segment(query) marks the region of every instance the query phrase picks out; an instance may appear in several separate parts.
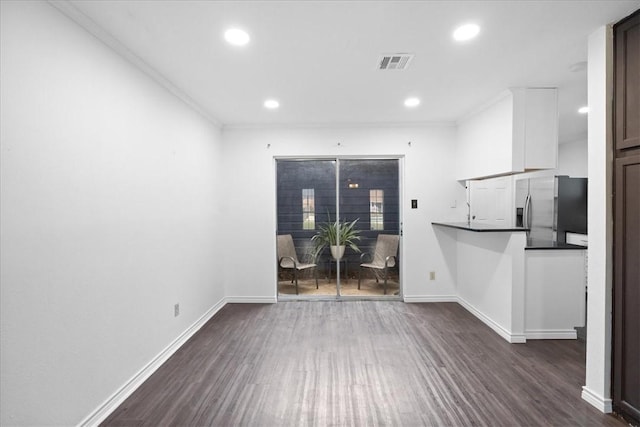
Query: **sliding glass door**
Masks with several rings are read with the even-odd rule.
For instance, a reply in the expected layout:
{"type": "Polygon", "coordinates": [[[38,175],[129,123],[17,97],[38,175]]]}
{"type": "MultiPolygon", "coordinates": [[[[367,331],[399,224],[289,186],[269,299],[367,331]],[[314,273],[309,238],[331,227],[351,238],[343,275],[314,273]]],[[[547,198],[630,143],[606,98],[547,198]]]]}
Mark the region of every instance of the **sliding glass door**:
{"type": "Polygon", "coordinates": [[[279,298],[350,298],[397,297],[401,292],[399,273],[400,256],[399,252],[400,226],[399,159],[337,159],[280,159],[276,160],[277,174],[277,198],[278,292],[279,298]]]}
{"type": "Polygon", "coordinates": [[[400,295],[399,267],[399,240],[400,236],[399,207],[399,159],[344,159],[339,161],[339,208],[340,218],[346,221],[356,221],[355,226],[358,232],[356,244],[357,249],[347,247],[345,254],[346,261],[342,263],[348,270],[344,276],[348,279],[341,282],[340,293],[345,296],[374,297],[400,295]]]}
{"type": "Polygon", "coordinates": [[[337,295],[337,282],[332,279],[331,272],[326,270],[326,255],[319,239],[314,237],[327,219],[336,217],[336,160],[289,160],[281,159],[276,162],[277,172],[277,214],[278,270],[278,296],[288,295],[310,297],[326,296],[333,297],[337,295]]]}

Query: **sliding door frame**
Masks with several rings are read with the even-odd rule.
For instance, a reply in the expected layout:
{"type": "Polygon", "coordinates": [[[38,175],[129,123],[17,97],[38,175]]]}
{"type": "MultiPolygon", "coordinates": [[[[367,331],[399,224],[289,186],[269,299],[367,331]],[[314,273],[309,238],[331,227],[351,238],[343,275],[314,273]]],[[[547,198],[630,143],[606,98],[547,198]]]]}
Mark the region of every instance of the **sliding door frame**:
{"type": "Polygon", "coordinates": [[[404,155],[326,155],[310,156],[273,156],[273,177],[274,193],[273,204],[274,219],[272,237],[273,235],[273,244],[277,254],[276,236],[278,232],[278,198],[277,183],[278,175],[277,164],[279,160],[298,161],[310,161],[314,160],[323,161],[332,160],[336,162],[335,178],[336,194],[336,219],[340,214],[340,160],[396,160],[398,164],[398,186],[399,246],[398,250],[401,257],[398,270],[399,290],[398,295],[370,296],[342,295],[340,291],[340,263],[337,263],[336,295],[281,295],[278,291],[278,268],[275,269],[274,282],[276,297],[277,301],[316,300],[346,301],[363,300],[403,301],[404,253],[403,235],[404,213],[404,155]]]}

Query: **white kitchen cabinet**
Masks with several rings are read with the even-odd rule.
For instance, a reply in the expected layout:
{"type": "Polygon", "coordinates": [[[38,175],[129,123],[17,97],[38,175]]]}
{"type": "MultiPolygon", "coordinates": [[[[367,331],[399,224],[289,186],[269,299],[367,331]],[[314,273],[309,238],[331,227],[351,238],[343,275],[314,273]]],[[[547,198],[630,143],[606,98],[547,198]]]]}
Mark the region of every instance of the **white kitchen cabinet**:
{"type": "Polygon", "coordinates": [[[513,88],[504,92],[498,97],[458,122],[456,175],[458,180],[467,180],[485,178],[543,169],[553,169],[557,168],[558,150],[558,123],[557,88],[513,88]]]}
{"type": "Polygon", "coordinates": [[[513,180],[510,176],[489,179],[469,181],[469,195],[471,218],[473,222],[509,227],[514,225],[513,180]]]}
{"type": "Polygon", "coordinates": [[[585,250],[575,249],[543,250],[526,250],[525,267],[526,272],[525,287],[525,335],[527,339],[576,339],[576,332],[575,327],[581,327],[585,325],[585,314],[586,304],[585,300],[586,280],[584,272],[585,268],[585,250]]]}

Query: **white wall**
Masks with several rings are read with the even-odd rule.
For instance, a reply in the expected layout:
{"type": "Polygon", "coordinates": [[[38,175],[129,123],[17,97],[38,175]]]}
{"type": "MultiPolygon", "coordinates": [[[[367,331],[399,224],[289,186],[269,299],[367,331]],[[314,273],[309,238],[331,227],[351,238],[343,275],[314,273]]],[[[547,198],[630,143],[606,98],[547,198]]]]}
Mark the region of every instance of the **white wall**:
{"type": "Polygon", "coordinates": [[[208,310],[225,297],[218,270],[221,266],[217,235],[220,222],[219,155],[220,134],[216,128],[45,2],[1,2],[1,115],[1,378],[1,425],[76,425],[208,310]],[[181,314],[174,319],[173,304],[180,302],[181,314]]]}
{"type": "Polygon", "coordinates": [[[430,221],[443,220],[465,220],[466,210],[464,188],[455,181],[455,128],[446,126],[408,128],[394,127],[352,129],[348,128],[248,129],[225,129],[223,134],[227,189],[225,211],[228,233],[225,239],[228,256],[224,259],[227,270],[227,296],[239,300],[274,300],[276,296],[275,213],[275,158],[285,156],[364,156],[377,155],[404,156],[404,175],[403,216],[404,230],[402,257],[404,293],[408,300],[430,300],[455,296],[455,234],[435,230],[430,221]],[[418,209],[410,209],[410,199],[418,199],[418,209]],[[428,281],[428,271],[436,271],[436,281],[428,281]],[[251,268],[247,268],[247,254],[250,258],[251,268]],[[248,243],[252,253],[246,253],[248,243]],[[455,201],[457,208],[451,208],[455,201]]]}
{"type": "Polygon", "coordinates": [[[558,163],[557,175],[568,175],[572,177],[588,177],[588,150],[586,138],[584,139],[560,144],[558,148],[558,154],[559,158],[558,163]]]}
{"type": "Polygon", "coordinates": [[[612,155],[611,126],[612,62],[612,31],[610,26],[600,28],[590,35],[588,43],[588,104],[590,108],[588,120],[588,164],[589,176],[588,199],[588,278],[586,383],[583,389],[582,397],[602,411],[611,412],[611,317],[612,277],[612,215],[611,196],[612,182],[611,169],[612,155]]]}
{"type": "Polygon", "coordinates": [[[525,232],[473,232],[458,230],[457,254],[459,265],[457,276],[457,290],[460,304],[479,318],[506,340],[512,343],[525,342],[524,329],[525,254],[526,236],[525,232]]]}

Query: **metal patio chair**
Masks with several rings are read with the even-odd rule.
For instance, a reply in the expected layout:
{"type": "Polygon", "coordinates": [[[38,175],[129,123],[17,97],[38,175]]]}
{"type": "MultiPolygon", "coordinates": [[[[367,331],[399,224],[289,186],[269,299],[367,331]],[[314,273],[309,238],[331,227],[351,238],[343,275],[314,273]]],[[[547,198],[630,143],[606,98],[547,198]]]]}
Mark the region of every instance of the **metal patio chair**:
{"type": "Polygon", "coordinates": [[[376,283],[379,283],[378,277],[380,272],[382,272],[384,280],[384,293],[386,296],[387,288],[388,270],[396,266],[397,260],[397,255],[399,243],[399,235],[378,234],[373,257],[369,262],[363,262],[366,256],[371,254],[363,253],[361,256],[361,261],[358,278],[358,289],[360,289],[362,270],[365,268],[373,270],[375,275],[376,283]]]}
{"type": "Polygon", "coordinates": [[[314,269],[314,276],[316,284],[316,288],[318,289],[318,280],[317,265],[313,263],[301,263],[298,259],[291,234],[285,235],[277,235],[277,247],[278,265],[280,268],[293,270],[292,284],[295,280],[296,294],[299,295],[298,282],[298,271],[301,271],[312,268],[314,269]]]}

